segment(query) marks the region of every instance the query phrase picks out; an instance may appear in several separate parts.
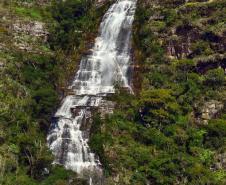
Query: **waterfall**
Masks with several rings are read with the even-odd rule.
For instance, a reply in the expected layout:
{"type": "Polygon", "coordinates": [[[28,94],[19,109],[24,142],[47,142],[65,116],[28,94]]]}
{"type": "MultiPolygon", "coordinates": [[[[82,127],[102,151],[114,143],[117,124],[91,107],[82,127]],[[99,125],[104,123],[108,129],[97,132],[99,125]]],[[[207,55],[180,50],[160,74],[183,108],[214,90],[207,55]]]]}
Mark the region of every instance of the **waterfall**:
{"type": "Polygon", "coordinates": [[[104,16],[100,26],[99,35],[96,39],[94,46],[91,50],[91,54],[82,58],[79,69],[69,89],[74,93],[65,97],[61,105],[61,106],[55,114],[47,139],[50,150],[52,151],[55,157],[54,163],[65,165],[65,168],[75,171],[79,174],[83,174],[87,172],[94,172],[98,174],[102,174],[101,165],[96,155],[91,151],[88,145],[89,133],[89,128],[85,128],[86,120],[90,118],[92,109],[99,106],[101,102],[107,94],[114,93],[114,85],[117,81],[122,86],[130,89],[128,74],[130,63],[130,44],[131,30],[136,3],[136,0],[119,0],[111,6],[104,16]]]}

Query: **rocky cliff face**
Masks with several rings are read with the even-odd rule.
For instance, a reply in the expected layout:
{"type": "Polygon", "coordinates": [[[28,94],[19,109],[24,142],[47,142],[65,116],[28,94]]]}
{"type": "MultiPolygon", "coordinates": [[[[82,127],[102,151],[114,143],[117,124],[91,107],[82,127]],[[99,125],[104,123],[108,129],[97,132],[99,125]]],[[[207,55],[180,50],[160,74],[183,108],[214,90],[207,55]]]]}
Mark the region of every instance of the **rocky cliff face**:
{"type": "MultiPolygon", "coordinates": [[[[46,27],[46,20],[42,19],[42,10],[48,5],[48,1],[39,2],[31,1],[31,3],[27,3],[23,1],[0,1],[0,79],[0,84],[1,88],[0,93],[0,100],[1,104],[0,109],[0,114],[4,115],[1,120],[0,126],[1,130],[0,138],[0,184],[4,183],[13,184],[15,183],[11,181],[9,173],[17,173],[18,168],[20,162],[18,160],[20,152],[25,154],[25,161],[28,160],[29,173],[34,170],[35,171],[33,167],[35,159],[27,152],[31,149],[26,149],[21,146],[19,137],[21,138],[24,132],[29,138],[29,126],[25,126],[22,130],[22,125],[27,123],[23,119],[33,119],[27,108],[30,106],[32,96],[34,95],[30,88],[32,83],[27,81],[32,78],[32,75],[36,72],[30,73],[26,78],[24,74],[25,66],[31,64],[32,68],[39,70],[39,64],[37,64],[37,54],[45,60],[45,56],[47,59],[52,53],[50,50],[46,39],[48,34],[46,27]],[[11,129],[17,121],[16,131],[13,137],[11,129]],[[19,113],[22,117],[21,118],[17,117],[19,113]]],[[[41,148],[45,150],[45,146],[41,146],[43,141],[40,136],[39,140],[41,148]]],[[[37,128],[37,124],[34,125],[31,120],[29,123],[34,129],[37,128]]],[[[42,170],[47,166],[44,166],[39,169],[42,170]]],[[[38,136],[37,135],[36,131],[33,132],[38,136]]],[[[39,80],[42,79],[41,75],[39,80]]],[[[36,85],[38,86],[37,80],[36,85]]]]}
{"type": "MultiPolygon", "coordinates": [[[[46,28],[46,20],[42,19],[42,9],[48,5],[48,1],[42,2],[31,3],[28,4],[20,1],[17,2],[11,1],[12,2],[4,1],[0,3],[1,14],[1,18],[2,16],[0,29],[1,45],[1,60],[6,60],[10,57],[8,51],[11,50],[11,53],[16,52],[21,53],[26,52],[37,53],[48,54],[50,51],[48,47],[47,38],[48,32],[46,28]],[[39,7],[38,9],[36,6],[37,3],[38,3],[39,7]]],[[[11,62],[7,62],[8,64],[11,62]]]]}
{"type": "MultiPolygon", "coordinates": [[[[133,32],[133,57],[134,65],[130,67],[133,72],[133,78],[134,96],[123,91],[109,101],[101,101],[99,109],[88,110],[87,117],[81,129],[90,131],[84,133],[87,138],[91,134],[90,146],[99,156],[106,175],[106,184],[127,184],[226,184],[225,140],[226,136],[225,118],[225,74],[226,62],[225,53],[226,47],[225,8],[226,0],[138,0],[138,4],[133,32]],[[91,114],[100,113],[98,118],[91,119],[91,114]],[[91,120],[96,123],[92,129],[91,120]]],[[[74,72],[82,53],[89,54],[86,49],[92,47],[97,31],[98,23],[103,12],[106,0],[88,1],[64,0],[60,1],[38,0],[0,0],[0,174],[0,184],[13,185],[45,185],[88,184],[79,178],[75,174],[60,167],[51,165],[53,158],[46,146],[46,136],[53,111],[59,102],[60,97],[56,92],[64,92],[61,97],[75,93],[67,89],[68,81],[74,72]],[[78,16],[88,5],[82,2],[91,2],[92,6],[88,13],[76,22],[78,16]],[[50,12],[49,2],[61,2],[60,6],[55,6],[54,11],[50,12]],[[50,37],[54,35],[52,44],[50,48],[50,37]],[[69,51],[62,47],[68,46],[69,51]],[[81,2],[79,6],[75,4],[81,2]]],[[[74,117],[78,115],[80,108],[70,110],[74,117]]]]}
{"type": "MultiPolygon", "coordinates": [[[[167,1],[146,1],[142,4],[147,7],[147,6],[154,10],[153,14],[148,18],[149,24],[147,27],[153,30],[154,34],[159,36],[160,43],[165,49],[168,57],[173,59],[177,59],[188,58],[193,59],[200,56],[209,56],[213,54],[224,54],[226,47],[225,32],[225,28],[223,24],[224,15],[222,13],[224,1],[216,1],[181,1],[171,2],[171,4],[167,1]],[[175,17],[182,18],[183,22],[179,21],[171,22],[175,17]],[[164,6],[165,10],[162,10],[164,6]],[[173,7],[175,9],[169,9],[173,7]]],[[[225,56],[224,58],[224,64],[225,62],[225,56]]]]}
{"type": "MultiPolygon", "coordinates": [[[[113,143],[107,141],[105,154],[110,162],[116,184],[122,182],[127,185],[133,182],[147,184],[205,184],[204,179],[197,182],[194,178],[194,173],[186,175],[186,160],[183,156],[187,156],[191,162],[189,167],[210,170],[210,174],[221,174],[223,178],[215,184],[225,184],[225,160],[223,160],[225,151],[225,90],[225,66],[226,62],[225,53],[225,17],[224,13],[226,0],[204,0],[172,0],[139,0],[138,4],[134,27],[134,42],[133,46],[134,50],[135,69],[134,86],[138,88],[134,103],[135,109],[121,110],[122,115],[110,119],[109,123],[103,123],[105,127],[111,123],[113,138],[113,143]],[[162,157],[161,142],[165,139],[173,142],[163,149],[167,157],[162,157]],[[175,158],[178,149],[180,153],[177,159],[173,161],[171,153],[175,158]],[[130,124],[130,128],[124,128],[123,122],[130,124]],[[126,139],[131,140],[132,146],[126,143],[126,139]],[[136,133],[137,126],[144,129],[136,133]],[[132,118],[134,124],[126,122],[132,118]],[[123,163],[124,158],[130,165],[123,163]],[[117,121],[127,117],[126,121],[117,121]],[[112,126],[118,122],[120,126],[112,126]],[[119,136],[126,137],[125,141],[119,136]],[[116,165],[110,161],[116,161],[116,165]],[[209,163],[205,161],[208,157],[209,163]],[[186,115],[186,119],[181,115],[186,115]],[[172,170],[169,168],[173,164],[172,170]],[[197,167],[195,163],[197,158],[197,167]]],[[[200,175],[206,178],[209,184],[211,175],[200,175]]],[[[120,103],[126,107],[129,102],[124,104],[120,103]]],[[[104,135],[109,132],[103,131],[104,135]]]]}

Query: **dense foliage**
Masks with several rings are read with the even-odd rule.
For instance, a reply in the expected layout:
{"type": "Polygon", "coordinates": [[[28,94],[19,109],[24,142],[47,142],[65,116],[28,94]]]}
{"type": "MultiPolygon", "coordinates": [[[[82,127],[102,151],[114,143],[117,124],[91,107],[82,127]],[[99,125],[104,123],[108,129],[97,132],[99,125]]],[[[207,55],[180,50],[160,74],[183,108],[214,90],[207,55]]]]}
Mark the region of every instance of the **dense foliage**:
{"type": "MultiPolygon", "coordinates": [[[[91,134],[90,145],[94,152],[99,156],[105,172],[105,184],[132,184],[136,185],[151,184],[159,184],[220,185],[226,183],[225,160],[226,151],[225,78],[225,11],[226,0],[188,0],[138,0],[138,4],[133,31],[133,49],[135,72],[133,82],[135,94],[129,94],[118,87],[117,94],[109,99],[117,103],[114,113],[101,120],[99,115],[95,115],[91,134]],[[207,120],[203,120],[203,111],[208,103],[214,102],[225,105],[212,117],[208,116],[207,120]]],[[[53,158],[46,145],[46,136],[51,120],[51,116],[60,100],[59,94],[63,94],[69,78],[74,73],[76,64],[84,51],[91,46],[96,35],[99,21],[108,4],[96,8],[94,1],[72,0],[59,0],[50,2],[46,0],[2,0],[0,4],[0,16],[4,18],[0,20],[0,67],[0,184],[7,185],[66,185],[87,184],[84,180],[78,179],[74,173],[56,165],[51,165],[53,158]],[[32,35],[29,30],[25,32],[13,29],[16,22],[22,25],[32,25],[40,22],[45,22],[48,32],[48,38],[43,38],[32,35]]]]}
{"type": "Polygon", "coordinates": [[[219,160],[219,156],[226,153],[226,125],[225,108],[220,110],[216,116],[209,118],[208,123],[199,119],[207,102],[218,101],[224,104],[226,99],[225,92],[225,76],[224,71],[225,65],[223,36],[225,32],[225,26],[223,29],[223,21],[226,16],[221,14],[225,9],[226,1],[201,2],[195,1],[190,2],[184,1],[169,1],[165,0],[157,1],[140,0],[138,4],[135,20],[133,37],[134,41],[134,51],[135,63],[138,67],[139,78],[134,78],[134,84],[137,95],[129,95],[120,88],[118,94],[110,99],[117,102],[117,106],[113,114],[103,120],[97,117],[94,122],[94,132],[91,137],[90,145],[99,156],[105,168],[106,184],[159,184],[163,185],[170,184],[183,184],[196,185],[213,184],[218,185],[226,183],[226,169],[223,161],[219,160]]]}
{"type": "Polygon", "coordinates": [[[52,115],[60,101],[62,90],[67,85],[69,76],[74,72],[77,60],[86,46],[88,41],[87,35],[95,35],[97,31],[97,27],[102,14],[107,5],[97,8],[92,1],[69,0],[63,1],[35,1],[31,0],[27,1],[0,1],[0,14],[5,17],[0,21],[0,87],[0,180],[0,184],[5,185],[34,185],[38,184],[47,185],[66,185],[70,180],[70,184],[86,184],[83,180],[77,179],[75,174],[61,167],[50,165],[53,161],[53,157],[46,144],[46,135],[48,131],[52,115]],[[45,23],[45,29],[41,26],[45,23]]]}

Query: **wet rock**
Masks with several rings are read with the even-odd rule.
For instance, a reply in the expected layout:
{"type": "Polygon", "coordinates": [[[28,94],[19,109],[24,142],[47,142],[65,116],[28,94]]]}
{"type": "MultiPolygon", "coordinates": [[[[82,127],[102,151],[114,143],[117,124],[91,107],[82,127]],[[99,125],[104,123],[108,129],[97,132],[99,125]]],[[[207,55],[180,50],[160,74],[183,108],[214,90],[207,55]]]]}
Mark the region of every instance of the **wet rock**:
{"type": "Polygon", "coordinates": [[[111,114],[112,114],[115,106],[115,103],[111,101],[103,100],[102,100],[99,106],[98,113],[99,111],[101,119],[104,119],[106,115],[111,114]]]}
{"type": "Polygon", "coordinates": [[[48,168],[44,168],[42,172],[42,175],[49,175],[50,172],[48,168]]]}

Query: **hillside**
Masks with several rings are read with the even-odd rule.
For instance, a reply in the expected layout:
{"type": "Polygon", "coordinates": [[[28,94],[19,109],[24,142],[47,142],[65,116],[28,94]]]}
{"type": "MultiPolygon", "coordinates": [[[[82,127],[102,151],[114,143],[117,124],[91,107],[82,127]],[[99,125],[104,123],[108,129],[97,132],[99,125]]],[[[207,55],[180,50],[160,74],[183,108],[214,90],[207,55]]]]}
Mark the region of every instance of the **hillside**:
{"type": "Polygon", "coordinates": [[[0,82],[0,154],[0,184],[7,185],[30,185],[41,184],[46,185],[67,183],[70,176],[71,183],[80,185],[79,180],[74,180],[76,176],[73,172],[67,171],[62,167],[50,165],[53,161],[53,157],[46,144],[46,136],[50,126],[51,118],[62,98],[67,92],[67,87],[77,66],[82,53],[89,48],[97,32],[100,18],[108,5],[106,3],[99,6],[94,2],[89,1],[83,2],[78,1],[52,2],[45,0],[36,1],[31,0],[27,1],[18,0],[6,1],[0,1],[0,73],[1,77],[0,82]],[[77,32],[73,32],[76,28],[77,32]]]}
{"type": "Polygon", "coordinates": [[[134,66],[133,83],[135,91],[135,95],[130,95],[119,88],[118,95],[111,99],[118,103],[113,115],[102,121],[97,117],[94,123],[95,133],[92,137],[90,144],[100,156],[104,165],[107,178],[107,184],[188,184],[218,184],[226,184],[225,147],[226,131],[225,102],[226,98],[225,89],[225,69],[226,61],[225,54],[226,40],[225,13],[226,1],[197,1],[139,0],[137,7],[133,32],[133,43],[134,66]]]}
{"type": "MultiPolygon", "coordinates": [[[[102,107],[102,115],[94,109],[89,144],[92,151],[99,157],[104,173],[102,184],[107,185],[178,185],[221,185],[226,184],[226,82],[225,74],[226,68],[226,0],[138,0],[135,15],[132,32],[132,72],[131,77],[133,93],[115,84],[116,93],[106,98],[111,105],[115,105],[113,113],[105,115],[109,111],[106,107],[102,107]]],[[[60,1],[40,0],[1,0],[0,5],[0,137],[0,185],[76,185],[89,184],[87,179],[82,179],[75,173],[59,165],[52,165],[54,158],[46,143],[46,139],[54,113],[58,108],[63,97],[71,93],[68,88],[78,68],[81,57],[88,54],[94,43],[102,17],[113,1],[71,0],[60,1]]]]}

